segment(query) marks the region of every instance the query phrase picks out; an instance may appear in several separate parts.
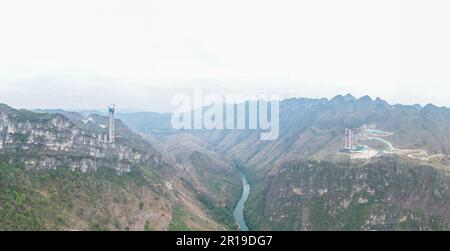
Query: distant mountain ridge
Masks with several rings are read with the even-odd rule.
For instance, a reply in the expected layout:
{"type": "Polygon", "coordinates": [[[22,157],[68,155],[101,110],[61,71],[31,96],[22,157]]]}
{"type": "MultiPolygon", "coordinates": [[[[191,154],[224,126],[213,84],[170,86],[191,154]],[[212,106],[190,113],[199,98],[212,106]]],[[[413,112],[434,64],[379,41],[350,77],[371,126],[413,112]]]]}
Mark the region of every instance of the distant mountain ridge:
{"type": "MultiPolygon", "coordinates": [[[[258,130],[192,130],[174,131],[167,128],[166,133],[175,138],[179,135],[188,133],[209,143],[214,151],[237,163],[249,177],[252,187],[245,211],[249,227],[255,230],[448,230],[450,225],[449,179],[450,167],[448,156],[450,150],[450,109],[429,104],[423,107],[416,105],[391,105],[380,98],[373,99],[366,95],[358,99],[350,95],[339,95],[331,99],[290,98],[280,102],[280,137],[273,141],[260,141],[258,130]],[[358,128],[368,126],[391,133],[386,138],[395,148],[423,150],[434,156],[445,156],[431,160],[423,160],[400,156],[382,155],[376,158],[353,160],[339,152],[344,147],[344,133],[346,128],[358,128]]],[[[380,149],[387,147],[376,141],[365,140],[361,143],[380,149]]],[[[151,128],[143,128],[140,133],[156,136],[161,135],[151,128]]],[[[138,121],[124,121],[132,124],[138,121]]],[[[140,125],[133,125],[136,129],[140,125]]]]}
{"type": "MultiPolygon", "coordinates": [[[[207,190],[205,184],[191,182],[197,180],[197,175],[193,173],[183,172],[184,165],[168,160],[150,143],[140,135],[132,131],[118,119],[116,119],[116,139],[113,144],[108,141],[109,118],[100,114],[82,114],[58,109],[33,111],[19,110],[0,104],[0,230],[214,230],[233,229],[234,225],[227,207],[232,207],[235,199],[233,194],[228,195],[224,188],[235,190],[240,187],[229,184],[226,175],[232,175],[234,171],[225,166],[222,177],[210,176],[206,179],[216,190],[207,190]]],[[[207,169],[213,162],[208,162],[196,169],[201,174],[203,168],[207,169]]],[[[201,161],[201,155],[194,153],[201,161]]]]}
{"type": "MultiPolygon", "coordinates": [[[[295,157],[305,157],[319,160],[335,158],[332,153],[336,153],[344,144],[343,133],[346,127],[355,128],[365,125],[376,125],[379,129],[395,133],[388,139],[399,148],[412,149],[422,149],[432,153],[441,153],[447,155],[450,151],[450,139],[450,109],[429,104],[423,107],[416,105],[391,105],[380,98],[373,99],[368,96],[364,96],[358,99],[349,94],[344,96],[339,95],[331,99],[292,98],[281,101],[280,106],[280,135],[277,140],[265,142],[258,140],[260,131],[244,130],[192,130],[187,132],[202,137],[224,154],[248,166],[254,166],[253,171],[261,170],[270,171],[270,166],[295,157]]],[[[134,120],[124,117],[123,121],[140,133],[150,133],[158,131],[177,133],[170,127],[170,118],[168,114],[158,116],[153,113],[139,113],[140,120],[134,120]],[[153,123],[148,123],[149,119],[153,123]]],[[[133,116],[129,113],[128,118],[133,116]]]]}
{"type": "MultiPolygon", "coordinates": [[[[102,166],[112,167],[120,172],[129,171],[136,165],[143,164],[157,167],[163,164],[161,157],[146,141],[133,141],[132,132],[119,123],[119,132],[130,135],[124,138],[119,138],[116,144],[110,144],[105,141],[106,129],[91,121],[84,123],[81,117],[75,113],[36,113],[24,110],[19,110],[3,105],[0,109],[0,149],[3,154],[24,163],[27,168],[46,169],[52,169],[64,165],[85,171],[90,168],[98,168],[102,166]]],[[[107,118],[98,117],[105,125],[107,118]]]]}
{"type": "Polygon", "coordinates": [[[0,229],[26,229],[28,225],[36,229],[109,229],[154,229],[158,230],[235,229],[232,212],[239,195],[240,183],[237,168],[245,173],[252,187],[245,209],[245,215],[251,230],[448,230],[450,225],[449,177],[450,171],[450,109],[431,105],[391,105],[380,98],[373,99],[368,96],[356,98],[349,94],[328,99],[291,98],[280,102],[280,135],[275,141],[260,141],[260,130],[173,130],[170,123],[171,115],[148,112],[128,113],[117,113],[117,139],[114,145],[103,140],[107,132],[108,118],[102,112],[90,111],[82,113],[59,110],[40,110],[36,112],[15,109],[0,104],[0,203],[7,206],[0,208],[1,215],[0,229]],[[365,159],[353,159],[343,152],[345,128],[366,128],[387,132],[382,141],[363,139],[361,143],[378,150],[380,154],[365,159]],[[417,152],[403,155],[383,150],[388,143],[393,148],[417,152]],[[45,213],[54,202],[59,209],[50,210],[58,219],[45,213]],[[128,209],[132,214],[115,222],[108,219],[117,219],[128,209]],[[96,218],[98,211],[107,216],[96,218]],[[20,219],[20,224],[15,223],[13,219],[20,219]],[[96,198],[95,191],[101,191],[96,198]],[[92,202],[102,201],[101,205],[92,202]]]}

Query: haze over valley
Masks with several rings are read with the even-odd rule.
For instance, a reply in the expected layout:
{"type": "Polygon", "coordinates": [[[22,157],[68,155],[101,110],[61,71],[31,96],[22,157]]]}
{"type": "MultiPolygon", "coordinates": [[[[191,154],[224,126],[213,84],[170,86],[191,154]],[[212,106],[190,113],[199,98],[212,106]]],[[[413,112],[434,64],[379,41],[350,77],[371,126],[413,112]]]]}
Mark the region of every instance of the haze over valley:
{"type": "Polygon", "coordinates": [[[110,142],[108,113],[101,111],[74,112],[61,110],[17,110],[6,105],[1,106],[1,174],[2,229],[95,230],[236,230],[245,224],[252,230],[448,230],[450,219],[449,143],[450,109],[431,105],[425,106],[391,105],[379,98],[374,100],[366,96],[358,99],[349,95],[328,99],[293,98],[280,102],[280,137],[272,141],[260,141],[258,130],[174,130],[170,124],[170,115],[151,112],[116,113],[114,143],[110,142]],[[241,172],[252,186],[242,208],[245,221],[237,222],[235,209],[242,193],[241,172]],[[361,131],[357,142],[355,132],[351,147],[347,143],[346,127],[361,131]],[[375,133],[385,141],[374,140],[375,133]]]}
{"type": "Polygon", "coordinates": [[[2,1],[0,11],[0,230],[127,231],[269,231],[273,230],[302,231],[328,230],[335,231],[450,231],[450,14],[450,2],[443,0],[315,0],[80,0],[2,1]],[[228,97],[245,97],[230,101],[228,97]]]}

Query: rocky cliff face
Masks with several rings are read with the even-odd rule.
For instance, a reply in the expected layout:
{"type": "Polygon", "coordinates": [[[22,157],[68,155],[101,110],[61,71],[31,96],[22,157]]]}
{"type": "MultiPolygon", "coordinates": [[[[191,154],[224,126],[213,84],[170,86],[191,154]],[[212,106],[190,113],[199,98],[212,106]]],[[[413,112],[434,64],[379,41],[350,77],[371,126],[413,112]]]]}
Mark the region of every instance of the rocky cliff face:
{"type": "Polygon", "coordinates": [[[73,121],[61,114],[35,113],[23,110],[18,110],[2,105],[0,109],[0,151],[2,158],[11,163],[16,162],[23,163],[27,169],[54,169],[60,166],[65,166],[74,170],[78,169],[84,172],[91,169],[95,170],[102,167],[110,167],[115,169],[119,172],[127,172],[137,165],[144,165],[157,167],[162,165],[162,160],[158,153],[154,152],[150,144],[141,143],[141,145],[134,144],[125,138],[121,138],[114,144],[107,143],[105,137],[107,129],[97,124],[98,130],[91,130],[77,126],[73,121]]]}
{"type": "Polygon", "coordinates": [[[350,167],[340,166],[327,162],[321,162],[306,160],[287,161],[273,172],[271,176],[262,187],[263,198],[252,197],[249,208],[247,212],[254,229],[298,230],[450,230],[450,176],[429,166],[404,163],[397,159],[388,158],[378,160],[362,166],[350,167]]]}
{"type": "MultiPolygon", "coordinates": [[[[250,197],[245,210],[248,224],[252,230],[274,229],[279,230],[416,230],[449,229],[450,202],[448,188],[450,182],[448,177],[449,165],[448,156],[442,157],[450,152],[450,109],[428,105],[424,107],[419,106],[391,105],[380,99],[373,100],[368,96],[357,99],[349,95],[330,99],[287,99],[280,103],[280,137],[273,141],[259,141],[260,131],[244,130],[197,130],[180,132],[160,129],[160,125],[167,125],[167,118],[160,116],[161,121],[156,129],[142,126],[139,120],[126,120],[131,126],[151,135],[176,135],[182,133],[188,133],[205,141],[214,152],[239,164],[245,171],[252,186],[250,197]],[[345,127],[359,127],[366,124],[375,125],[378,129],[395,133],[385,138],[399,149],[413,149],[425,151],[436,158],[422,159],[412,158],[351,160],[338,153],[344,143],[343,134],[345,127]],[[296,159],[325,160],[329,162],[299,161],[296,159]]],[[[195,167],[209,161],[194,154],[184,159],[195,160],[195,167]]],[[[148,118],[158,118],[148,113],[148,118]]],[[[368,141],[367,145],[379,143],[368,141]]],[[[209,151],[201,151],[209,156],[209,151]]],[[[374,147],[386,147],[382,144],[374,147]]],[[[178,154],[178,159],[184,155],[178,154]]]]}
{"type": "Polygon", "coordinates": [[[199,195],[199,189],[191,184],[193,175],[183,171],[176,161],[169,162],[147,141],[124,125],[120,120],[116,120],[116,139],[114,144],[108,143],[107,138],[109,118],[98,114],[82,115],[78,113],[59,110],[34,112],[14,109],[5,105],[0,105],[0,230],[216,230],[231,229],[233,225],[220,218],[222,210],[214,204],[206,204],[199,195]]]}
{"type": "Polygon", "coordinates": [[[239,199],[241,191],[241,181],[234,167],[234,163],[215,152],[213,148],[201,139],[189,134],[176,134],[172,135],[162,134],[156,135],[146,135],[145,137],[155,146],[174,168],[173,176],[177,177],[179,180],[173,179],[172,185],[177,190],[182,190],[191,191],[192,197],[194,197],[204,205],[207,212],[215,218],[218,222],[226,225],[231,229],[236,229],[236,225],[232,215],[233,210],[239,199]]]}
{"type": "Polygon", "coordinates": [[[248,170],[256,175],[265,176],[273,167],[287,160],[299,158],[334,161],[336,154],[344,145],[343,132],[346,127],[359,127],[363,125],[376,125],[378,129],[395,133],[386,139],[396,147],[402,149],[419,149],[424,150],[431,154],[442,154],[447,155],[450,151],[450,141],[446,140],[450,137],[450,109],[428,105],[424,107],[404,105],[391,105],[380,99],[373,100],[368,96],[357,99],[348,94],[347,96],[337,96],[331,100],[323,99],[311,99],[295,98],[284,100],[280,103],[280,134],[277,140],[271,141],[263,141],[259,140],[260,131],[244,130],[225,130],[199,131],[193,132],[204,138],[212,145],[226,156],[246,166],[248,170]]]}

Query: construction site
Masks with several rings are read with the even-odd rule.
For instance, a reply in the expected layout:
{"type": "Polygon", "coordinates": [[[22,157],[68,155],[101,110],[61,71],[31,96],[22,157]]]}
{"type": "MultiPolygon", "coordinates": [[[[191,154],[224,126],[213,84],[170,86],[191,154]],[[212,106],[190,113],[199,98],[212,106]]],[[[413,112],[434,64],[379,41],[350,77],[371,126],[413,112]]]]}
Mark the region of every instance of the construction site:
{"type": "Polygon", "coordinates": [[[342,153],[347,154],[353,159],[366,159],[371,158],[377,155],[378,151],[369,147],[366,145],[360,144],[360,141],[366,139],[365,134],[364,128],[346,128],[345,133],[344,142],[345,140],[344,147],[339,151],[342,153]]]}
{"type": "Polygon", "coordinates": [[[432,159],[448,157],[448,156],[441,154],[437,154],[431,155],[426,152],[428,151],[417,149],[401,149],[394,147],[392,143],[384,138],[394,135],[392,132],[387,132],[377,129],[375,125],[367,126],[369,125],[364,125],[358,128],[346,128],[344,136],[344,147],[339,152],[347,155],[352,159],[369,159],[376,156],[393,154],[400,155],[423,161],[431,161],[432,159]],[[376,141],[381,142],[384,146],[382,150],[375,149],[360,143],[362,141],[376,141]]]}

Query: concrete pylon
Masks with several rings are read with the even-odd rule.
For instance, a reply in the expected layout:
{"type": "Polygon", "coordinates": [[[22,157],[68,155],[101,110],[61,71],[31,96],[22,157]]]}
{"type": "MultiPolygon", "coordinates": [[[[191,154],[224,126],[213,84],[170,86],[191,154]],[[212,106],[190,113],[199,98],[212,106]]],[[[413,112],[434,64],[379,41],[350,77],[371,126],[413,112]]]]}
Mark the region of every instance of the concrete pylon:
{"type": "Polygon", "coordinates": [[[115,121],[114,116],[115,110],[115,106],[116,105],[112,104],[108,106],[109,116],[110,121],[109,128],[109,143],[114,143],[115,139],[115,121]]]}

